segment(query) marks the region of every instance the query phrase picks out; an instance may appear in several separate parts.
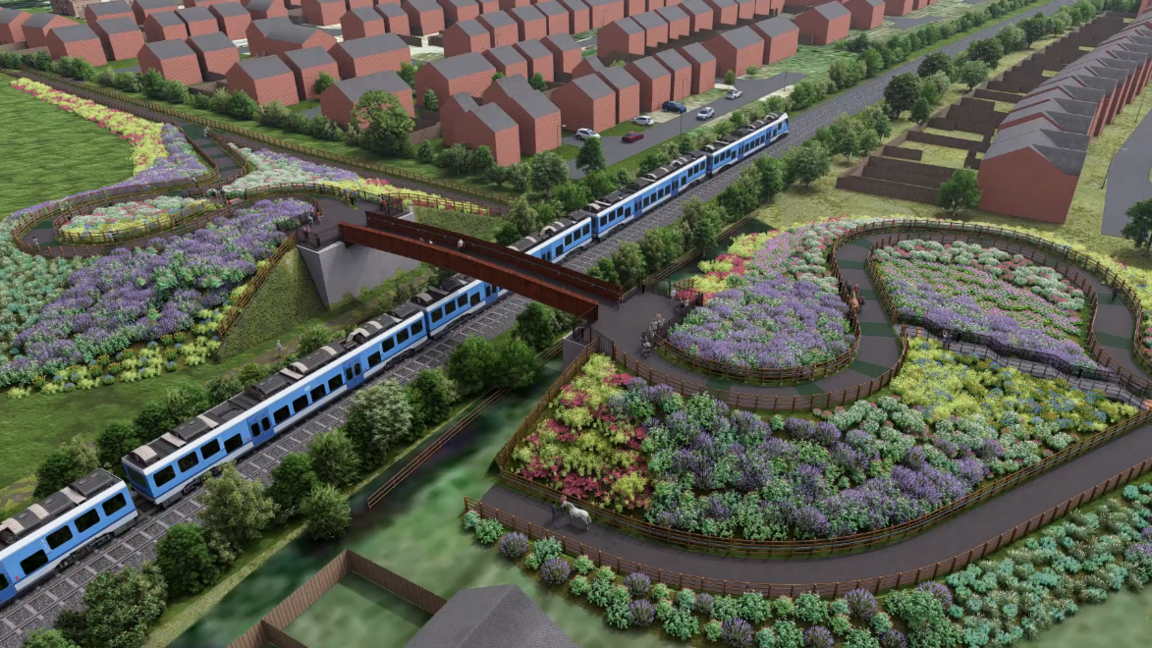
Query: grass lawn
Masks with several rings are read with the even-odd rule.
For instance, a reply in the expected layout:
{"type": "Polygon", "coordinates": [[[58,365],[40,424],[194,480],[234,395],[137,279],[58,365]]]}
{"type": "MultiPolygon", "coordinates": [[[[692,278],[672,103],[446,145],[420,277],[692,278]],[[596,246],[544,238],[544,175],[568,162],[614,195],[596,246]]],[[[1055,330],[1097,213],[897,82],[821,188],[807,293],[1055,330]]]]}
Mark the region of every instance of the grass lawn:
{"type": "Polygon", "coordinates": [[[139,66],[138,58],[132,58],[130,59],[126,59],[114,61],[110,61],[104,66],[97,68],[97,71],[107,69],[115,71],[129,67],[135,67],[139,66]]]}
{"type": "Polygon", "coordinates": [[[420,608],[407,602],[396,595],[354,574],[349,574],[287,627],[285,632],[312,648],[399,648],[405,645],[431,616],[420,608]]]}
{"type": "Polygon", "coordinates": [[[967,155],[966,150],[916,142],[906,141],[899,148],[914,149],[924,151],[921,162],[933,165],[950,167],[958,169],[962,168],[967,155]]]}
{"type": "Polygon", "coordinates": [[[319,99],[302,101],[288,108],[290,112],[302,112],[320,107],[320,103],[319,99]]]}
{"type": "MultiPolygon", "coordinates": [[[[580,147],[570,144],[563,144],[558,148],[554,152],[565,161],[574,160],[579,155],[580,147]]],[[[530,157],[524,159],[530,159],[530,157]]]]}
{"type": "Polygon", "coordinates": [[[601,136],[622,136],[630,132],[643,132],[652,127],[632,123],[631,121],[628,121],[615,126],[602,132],[601,136]]]}
{"type": "MultiPolygon", "coordinates": [[[[3,168],[4,187],[0,192],[0,218],[5,218],[13,211],[82,191],[94,189],[124,180],[132,176],[131,144],[98,125],[11,88],[9,77],[0,76],[0,123],[18,127],[7,127],[0,149],[3,168]]],[[[11,465],[11,460],[0,463],[11,465]]]]}
{"type": "Polygon", "coordinates": [[[427,208],[417,207],[416,212],[417,222],[488,241],[494,241],[496,232],[505,221],[501,218],[427,208]]]}

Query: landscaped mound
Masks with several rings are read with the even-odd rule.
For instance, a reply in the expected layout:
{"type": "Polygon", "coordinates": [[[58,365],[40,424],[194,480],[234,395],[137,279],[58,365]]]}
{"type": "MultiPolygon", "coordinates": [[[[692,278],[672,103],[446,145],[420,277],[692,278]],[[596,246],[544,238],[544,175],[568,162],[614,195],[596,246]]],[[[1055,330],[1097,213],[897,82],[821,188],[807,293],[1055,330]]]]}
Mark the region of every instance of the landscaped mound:
{"type": "Polygon", "coordinates": [[[97,208],[89,214],[72,218],[67,224],[60,228],[59,233],[64,240],[82,243],[87,241],[124,240],[143,235],[152,227],[158,227],[170,222],[182,213],[204,205],[205,201],[196,199],[167,196],[162,196],[138,201],[117,203],[110,206],[97,208]]]}
{"type": "Polygon", "coordinates": [[[1061,381],[1044,381],[970,357],[943,351],[933,342],[914,342],[892,395],[802,417],[762,419],[749,412],[734,411],[705,394],[685,399],[665,385],[652,386],[640,379],[616,372],[608,359],[596,357],[553,403],[550,415],[513,453],[513,470],[526,477],[603,506],[638,512],[652,523],[709,535],[766,540],[843,536],[902,523],[930,512],[974,490],[986,480],[1026,467],[1136,411],[1093,392],[1082,392],[1061,381]]]}

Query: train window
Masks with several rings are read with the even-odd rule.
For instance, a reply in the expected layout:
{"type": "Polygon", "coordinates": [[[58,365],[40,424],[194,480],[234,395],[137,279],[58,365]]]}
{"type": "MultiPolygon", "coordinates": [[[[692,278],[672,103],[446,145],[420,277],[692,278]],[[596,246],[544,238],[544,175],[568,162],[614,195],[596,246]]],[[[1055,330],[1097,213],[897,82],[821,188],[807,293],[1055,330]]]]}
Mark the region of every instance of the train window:
{"type": "Polygon", "coordinates": [[[273,417],[277,425],[281,424],[289,418],[290,418],[290,412],[288,406],[284,406],[274,412],[273,417]]]}
{"type": "Polygon", "coordinates": [[[583,228],[582,233],[583,236],[587,236],[590,232],[590,224],[585,224],[583,228]]]}
{"type": "Polygon", "coordinates": [[[220,449],[220,444],[218,440],[213,440],[203,445],[200,451],[202,458],[206,459],[218,453],[220,449]]]}
{"type": "Polygon", "coordinates": [[[472,293],[470,302],[474,306],[480,302],[481,298],[479,293],[472,293]]]}
{"type": "Polygon", "coordinates": [[[324,385],[319,385],[312,390],[311,394],[311,398],[313,402],[318,400],[326,395],[326,390],[324,385]]]}
{"type": "Polygon", "coordinates": [[[50,549],[55,550],[69,541],[74,537],[74,535],[70,527],[66,525],[47,535],[46,540],[50,549]]]}
{"type": "Polygon", "coordinates": [[[199,462],[199,458],[195,452],[191,452],[178,460],[178,466],[181,472],[185,472],[196,466],[199,462]]]}
{"type": "Polygon", "coordinates": [[[388,338],[382,345],[382,352],[387,352],[391,350],[395,345],[395,340],[392,338],[388,338]]]}
{"type": "Polygon", "coordinates": [[[445,313],[448,314],[455,312],[456,308],[455,302],[449,302],[445,307],[445,313]]]}
{"type": "Polygon", "coordinates": [[[457,300],[457,305],[461,307],[465,306],[467,303],[467,295],[461,295],[457,300]]]}
{"type": "MultiPolygon", "coordinates": [[[[330,392],[340,387],[344,384],[344,378],[339,373],[332,378],[328,382],[328,388],[330,392]]],[[[350,376],[352,370],[348,368],[347,372],[350,376]]]]}
{"type": "Polygon", "coordinates": [[[571,234],[573,233],[570,233],[565,236],[564,242],[566,244],[564,245],[571,244],[573,235],[571,234]]]}
{"type": "Polygon", "coordinates": [[[600,226],[605,226],[607,222],[607,217],[603,215],[600,219],[600,226]]]}
{"type": "Polygon", "coordinates": [[[30,575],[48,563],[48,559],[44,551],[41,550],[34,553],[19,563],[26,576],[30,575]]]}
{"type": "Polygon", "coordinates": [[[403,343],[409,339],[410,335],[408,330],[404,329],[397,333],[396,338],[397,343],[399,344],[403,343]]]}
{"type": "Polygon", "coordinates": [[[251,431],[253,436],[257,436],[260,435],[261,431],[259,426],[258,423],[254,423],[252,424],[251,425],[251,431]]]}
{"type": "Polygon", "coordinates": [[[625,211],[625,215],[628,216],[632,214],[632,206],[628,206],[625,211]]]}
{"type": "Polygon", "coordinates": [[[351,380],[353,376],[353,372],[351,368],[346,368],[345,373],[346,379],[351,380]]]}
{"type": "Polygon", "coordinates": [[[373,367],[377,365],[381,362],[382,358],[381,353],[377,352],[372,354],[367,358],[367,362],[369,367],[373,367]]]}
{"type": "Polygon", "coordinates": [[[0,591],[7,589],[9,585],[9,583],[6,577],[3,573],[0,573],[0,591]]]}
{"type": "Polygon", "coordinates": [[[101,520],[98,512],[94,507],[80,516],[76,519],[75,524],[78,532],[83,533],[94,526],[101,520]]]}
{"type": "Polygon", "coordinates": [[[127,503],[125,496],[121,493],[106,501],[102,506],[104,512],[106,516],[111,515],[125,507],[127,503]]]}
{"type": "Polygon", "coordinates": [[[266,432],[268,431],[270,427],[270,423],[268,418],[266,417],[265,417],[261,419],[261,423],[263,431],[266,432]]]}
{"type": "Polygon", "coordinates": [[[436,308],[432,313],[431,320],[435,322],[440,320],[443,315],[443,312],[441,308],[436,308]]]}
{"type": "Polygon", "coordinates": [[[308,407],[309,403],[308,397],[306,394],[300,396],[292,402],[292,408],[295,413],[299,413],[304,409],[308,407]]]}
{"type": "Polygon", "coordinates": [[[154,476],[154,483],[159,487],[171,481],[175,476],[175,470],[172,466],[168,466],[158,471],[154,476]]]}
{"type": "Polygon", "coordinates": [[[243,444],[242,438],[240,434],[237,434],[225,441],[224,446],[226,452],[230,454],[240,448],[243,444]]]}
{"type": "Polygon", "coordinates": [[[355,375],[359,376],[361,373],[361,365],[358,363],[354,365],[354,369],[355,375]]]}

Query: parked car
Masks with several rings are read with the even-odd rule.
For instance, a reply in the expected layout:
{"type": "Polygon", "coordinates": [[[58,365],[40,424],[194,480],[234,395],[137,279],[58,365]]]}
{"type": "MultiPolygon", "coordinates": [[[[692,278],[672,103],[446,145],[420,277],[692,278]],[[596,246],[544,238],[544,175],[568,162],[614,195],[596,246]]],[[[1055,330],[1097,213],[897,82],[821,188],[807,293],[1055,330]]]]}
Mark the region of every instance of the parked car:
{"type": "Polygon", "coordinates": [[[707,120],[715,115],[715,110],[711,107],[705,107],[698,112],[696,116],[697,120],[707,120]]]}
{"type": "Polygon", "coordinates": [[[684,104],[676,101],[665,101],[662,107],[663,111],[681,114],[686,113],[688,110],[684,104]]]}
{"type": "Polygon", "coordinates": [[[644,126],[651,126],[655,123],[653,118],[645,115],[635,117],[631,120],[633,124],[644,126]]]}
{"type": "Polygon", "coordinates": [[[629,132],[624,135],[622,139],[624,143],[629,143],[637,141],[643,138],[645,134],[638,132],[629,132]]]}
{"type": "Polygon", "coordinates": [[[742,91],[736,88],[730,88],[726,94],[726,99],[733,100],[731,99],[736,99],[742,96],[742,91]]]}
{"type": "Polygon", "coordinates": [[[585,141],[591,138],[600,138],[600,135],[591,129],[587,128],[580,128],[576,133],[576,138],[581,141],[585,141]]]}

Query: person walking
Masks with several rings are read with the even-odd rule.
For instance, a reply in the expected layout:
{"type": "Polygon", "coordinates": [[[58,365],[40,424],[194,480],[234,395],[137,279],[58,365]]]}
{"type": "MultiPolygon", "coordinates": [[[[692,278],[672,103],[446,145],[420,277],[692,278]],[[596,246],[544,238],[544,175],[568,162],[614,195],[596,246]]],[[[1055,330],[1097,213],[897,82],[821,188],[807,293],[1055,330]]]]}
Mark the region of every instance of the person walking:
{"type": "Polygon", "coordinates": [[[550,505],[551,513],[551,519],[550,526],[554,526],[566,502],[566,495],[562,495],[558,503],[554,503],[550,505]]]}
{"type": "Polygon", "coordinates": [[[277,340],[276,346],[278,358],[282,358],[284,354],[284,348],[280,340],[277,340]]]}
{"type": "Polygon", "coordinates": [[[1113,302],[1114,303],[1118,293],[1118,291],[1117,287],[1113,286],[1111,289],[1111,302],[1113,302]]]}
{"type": "Polygon", "coordinates": [[[465,246],[465,242],[461,239],[458,239],[457,247],[458,251],[463,251],[465,246]]]}

